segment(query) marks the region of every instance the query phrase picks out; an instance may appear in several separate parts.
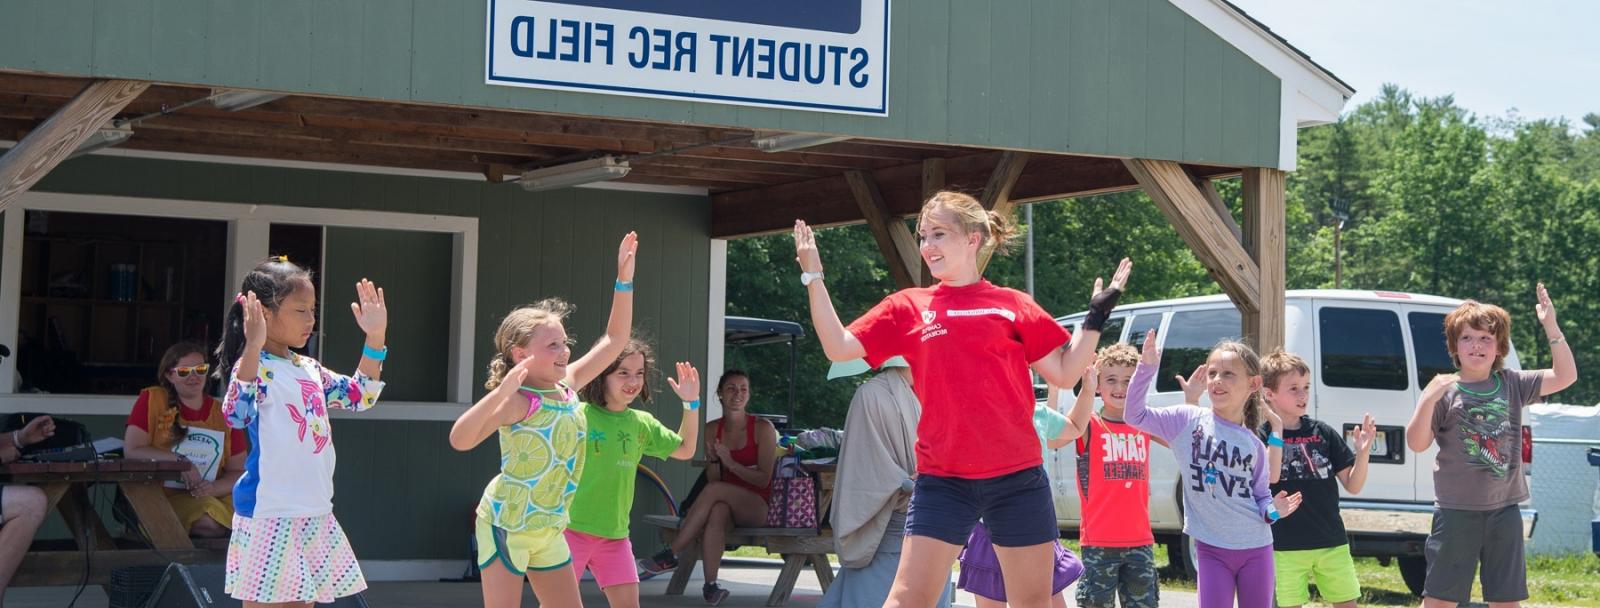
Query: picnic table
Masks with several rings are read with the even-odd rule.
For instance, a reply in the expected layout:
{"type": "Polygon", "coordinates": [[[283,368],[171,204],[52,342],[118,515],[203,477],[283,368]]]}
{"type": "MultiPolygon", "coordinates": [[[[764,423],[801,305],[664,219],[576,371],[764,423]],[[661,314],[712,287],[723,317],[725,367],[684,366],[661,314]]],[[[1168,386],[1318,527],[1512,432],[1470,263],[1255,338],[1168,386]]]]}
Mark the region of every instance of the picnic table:
{"type": "MultiPolygon", "coordinates": [[[[822,590],[826,591],[835,577],[828,556],[837,552],[831,528],[750,528],[736,527],[726,536],[726,544],[736,546],[758,546],[783,557],[783,567],[766,603],[770,607],[784,606],[788,600],[801,572],[809,566],[815,573],[822,590]]],[[[801,464],[802,468],[818,479],[818,522],[824,521],[830,509],[837,465],[830,462],[825,464],[801,464]]],[[[679,556],[679,565],[675,570],[666,590],[666,595],[682,595],[700,558],[700,545],[697,541],[679,556]]],[[[675,538],[682,518],[669,515],[645,515],[645,522],[661,528],[663,539],[670,543],[675,538]]],[[[695,461],[695,466],[704,466],[704,461],[695,461]]]]}
{"type": "Polygon", "coordinates": [[[47,510],[58,510],[72,535],[71,547],[41,547],[39,543],[25,556],[12,583],[18,585],[54,585],[77,584],[85,574],[85,559],[92,568],[88,574],[90,584],[108,584],[112,569],[141,565],[165,565],[171,562],[190,563],[219,560],[225,555],[219,548],[198,549],[164,495],[163,482],[180,480],[189,463],[173,461],[107,459],[83,462],[16,462],[0,465],[0,483],[38,485],[47,495],[47,510]],[[145,534],[143,540],[114,539],[89,498],[92,486],[103,483],[116,485],[126,498],[145,534]]]}

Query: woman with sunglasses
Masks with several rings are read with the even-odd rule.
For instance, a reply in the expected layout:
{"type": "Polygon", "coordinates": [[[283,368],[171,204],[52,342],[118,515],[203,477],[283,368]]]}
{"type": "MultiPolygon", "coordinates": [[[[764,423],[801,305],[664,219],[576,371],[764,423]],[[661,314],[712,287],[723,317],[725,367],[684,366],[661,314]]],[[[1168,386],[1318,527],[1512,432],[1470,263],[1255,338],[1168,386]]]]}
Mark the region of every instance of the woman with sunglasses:
{"type": "Polygon", "coordinates": [[[243,431],[229,428],[219,405],[205,390],[209,369],[202,346],[191,343],[178,343],[168,348],[160,360],[156,385],[142,390],[128,418],[124,439],[124,453],[127,458],[162,460],[186,460],[192,464],[180,482],[168,482],[165,494],[183,525],[195,537],[224,537],[229,534],[234,512],[232,501],[233,486],[243,472],[250,445],[243,431]]]}

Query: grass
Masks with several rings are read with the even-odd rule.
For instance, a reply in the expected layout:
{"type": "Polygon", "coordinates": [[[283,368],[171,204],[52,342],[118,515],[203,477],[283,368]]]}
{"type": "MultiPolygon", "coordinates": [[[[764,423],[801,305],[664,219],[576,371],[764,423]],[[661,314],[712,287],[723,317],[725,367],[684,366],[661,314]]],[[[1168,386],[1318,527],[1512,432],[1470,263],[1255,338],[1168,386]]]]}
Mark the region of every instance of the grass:
{"type": "MultiPolygon", "coordinates": [[[[1525,606],[1579,606],[1600,608],[1600,557],[1583,554],[1556,557],[1546,556],[1530,557],[1527,564],[1530,599],[1525,606]]],[[[1419,606],[1420,600],[1409,592],[1395,564],[1384,566],[1374,558],[1356,558],[1355,564],[1363,595],[1358,601],[1359,606],[1419,606]]],[[[1192,592],[1196,590],[1194,581],[1186,579],[1183,572],[1170,564],[1165,546],[1158,544],[1154,549],[1156,564],[1167,564],[1158,570],[1161,588],[1192,592]]],[[[742,547],[726,554],[731,557],[781,559],[778,555],[768,553],[761,547],[742,547]]],[[[1482,601],[1481,585],[1475,582],[1473,590],[1474,601],[1482,601]]],[[[1077,540],[1069,540],[1064,544],[1076,553],[1079,549],[1077,540]]],[[[1327,606],[1314,592],[1312,606],[1327,606]]],[[[829,557],[837,565],[836,556],[829,557]]]]}

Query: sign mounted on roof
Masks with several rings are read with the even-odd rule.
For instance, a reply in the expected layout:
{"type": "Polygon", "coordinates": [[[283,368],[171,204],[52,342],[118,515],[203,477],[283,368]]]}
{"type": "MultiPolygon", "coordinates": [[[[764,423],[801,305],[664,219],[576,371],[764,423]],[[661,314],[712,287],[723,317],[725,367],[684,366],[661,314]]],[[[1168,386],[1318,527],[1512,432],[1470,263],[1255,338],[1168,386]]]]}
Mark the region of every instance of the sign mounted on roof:
{"type": "Polygon", "coordinates": [[[486,79],[489,84],[882,116],[887,115],[889,0],[736,0],[673,0],[489,0],[486,79]]]}

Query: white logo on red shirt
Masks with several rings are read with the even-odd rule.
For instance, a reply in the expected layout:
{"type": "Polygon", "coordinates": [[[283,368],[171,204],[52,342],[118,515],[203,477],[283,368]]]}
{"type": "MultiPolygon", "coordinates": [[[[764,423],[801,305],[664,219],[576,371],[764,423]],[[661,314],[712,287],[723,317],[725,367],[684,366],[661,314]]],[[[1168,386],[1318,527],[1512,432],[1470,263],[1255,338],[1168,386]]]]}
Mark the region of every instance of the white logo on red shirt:
{"type": "Polygon", "coordinates": [[[932,310],[923,310],[921,313],[922,322],[925,324],[932,323],[936,316],[936,312],[932,310]]]}
{"type": "Polygon", "coordinates": [[[1012,311],[1000,308],[980,308],[982,309],[958,310],[953,309],[946,311],[947,316],[954,317],[965,317],[986,316],[991,315],[1000,316],[1014,322],[1016,318],[1016,314],[1012,311]]]}

